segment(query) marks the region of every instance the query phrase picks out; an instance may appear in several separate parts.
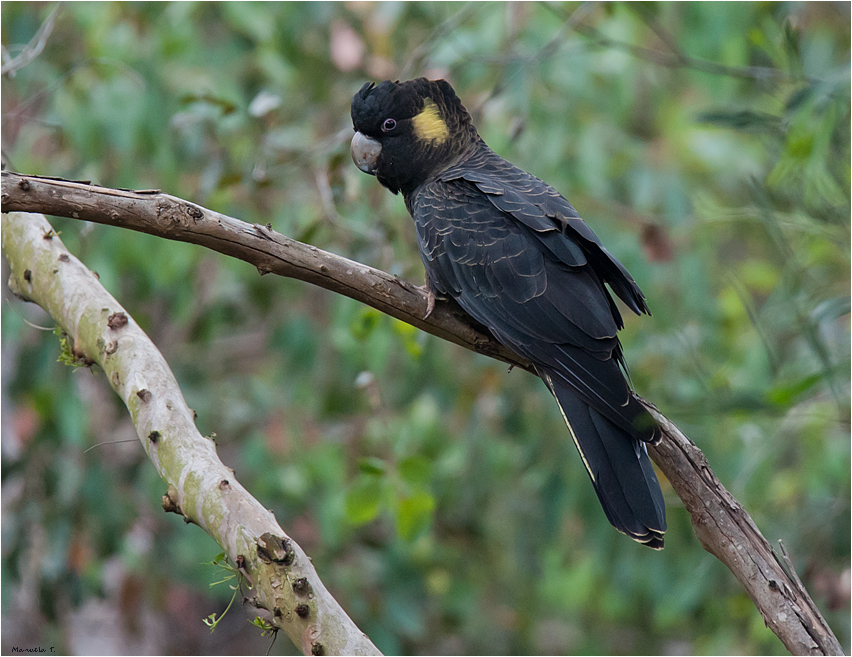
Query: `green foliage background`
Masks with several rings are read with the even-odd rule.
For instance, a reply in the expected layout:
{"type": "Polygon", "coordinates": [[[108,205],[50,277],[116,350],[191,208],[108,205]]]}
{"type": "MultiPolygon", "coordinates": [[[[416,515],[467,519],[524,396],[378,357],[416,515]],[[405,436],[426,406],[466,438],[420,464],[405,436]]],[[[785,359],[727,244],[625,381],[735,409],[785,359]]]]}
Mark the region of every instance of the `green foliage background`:
{"type": "MultiPolygon", "coordinates": [[[[635,386],[697,442],[724,484],[746,506],[770,542],[782,539],[801,575],[848,652],[850,540],[850,16],[846,3],[505,4],[239,3],[66,3],[38,58],[2,79],[3,155],[7,168],[131,188],[157,188],[422,283],[422,271],[405,206],[349,162],[349,98],[368,79],[445,76],[453,82],[491,148],[562,190],[640,283],[655,315],[630,319],[622,337],[635,386]]],[[[610,529],[546,388],[533,377],[451,346],[344,298],[293,281],[259,276],[253,268],[195,247],[116,229],[55,219],[63,239],[142,325],[170,361],[203,433],[216,432],[221,457],[311,556],[323,580],[360,627],[387,653],[778,654],[784,650],[728,571],[699,547],[680,502],[664,481],[670,529],[663,553],[646,550],[610,529]]],[[[135,435],[101,374],[63,366],[57,338],[23,322],[51,323],[14,300],[3,305],[2,646],[54,645],[58,651],[91,652],[113,640],[121,652],[264,652],[251,609],[233,611],[211,639],[200,618],[225,607],[230,591],[206,586],[219,575],[208,563],[219,550],[206,534],[159,510],[163,486],[138,444],[90,446],[135,435]]],[[[53,10],[52,3],[2,3],[2,44],[15,56],[53,10]]],[[[280,640],[272,652],[295,650],[280,640]]]]}

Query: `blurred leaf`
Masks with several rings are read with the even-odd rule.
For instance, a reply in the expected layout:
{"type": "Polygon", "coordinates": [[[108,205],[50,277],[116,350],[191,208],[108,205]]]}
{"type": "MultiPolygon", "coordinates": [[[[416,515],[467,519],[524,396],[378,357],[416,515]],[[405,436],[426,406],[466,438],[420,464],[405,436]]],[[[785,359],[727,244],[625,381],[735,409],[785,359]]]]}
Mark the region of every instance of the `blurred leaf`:
{"type": "Polygon", "coordinates": [[[398,533],[403,540],[412,541],[431,525],[436,503],[433,496],[423,491],[419,491],[409,496],[399,499],[396,514],[396,524],[398,533]]]}
{"type": "Polygon", "coordinates": [[[413,358],[419,358],[423,351],[422,342],[424,334],[413,326],[399,320],[393,319],[392,324],[394,331],[401,337],[407,353],[413,358]]]}
{"type": "Polygon", "coordinates": [[[416,487],[424,487],[429,484],[432,474],[432,463],[427,459],[420,455],[413,455],[402,460],[399,464],[399,472],[402,479],[411,486],[416,487]]]}
{"type": "Polygon", "coordinates": [[[349,328],[352,335],[358,340],[363,341],[369,338],[372,333],[383,320],[383,314],[373,308],[362,307],[357,313],[349,328]]]}
{"type": "Polygon", "coordinates": [[[790,382],[780,382],[766,391],[766,400],[774,404],[785,407],[791,405],[802,394],[808,391],[815,385],[824,379],[823,373],[818,373],[790,382]]]}
{"type": "Polygon", "coordinates": [[[387,467],[386,462],[383,460],[375,457],[359,458],[358,465],[359,469],[362,473],[370,475],[381,475],[385,474],[387,467]]]}
{"type": "Polygon", "coordinates": [[[746,110],[732,111],[722,110],[699,113],[697,120],[701,122],[747,132],[777,134],[781,134],[783,130],[780,118],[771,114],[746,110]]]}
{"type": "Polygon", "coordinates": [[[382,480],[371,476],[359,478],[347,494],[345,504],[346,519],[353,525],[362,525],[375,519],[379,513],[384,489],[384,484],[382,480]]]}

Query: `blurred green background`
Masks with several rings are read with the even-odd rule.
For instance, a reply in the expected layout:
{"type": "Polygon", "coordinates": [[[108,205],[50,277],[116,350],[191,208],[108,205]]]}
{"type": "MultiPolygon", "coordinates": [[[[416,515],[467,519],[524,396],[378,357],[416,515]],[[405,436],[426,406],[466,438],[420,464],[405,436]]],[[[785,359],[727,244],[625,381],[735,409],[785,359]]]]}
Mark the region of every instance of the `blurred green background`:
{"type": "MultiPolygon", "coordinates": [[[[404,204],[350,164],[349,100],[365,81],[426,75],[451,79],[491,148],[563,192],[643,287],[654,317],[629,317],[622,337],[634,384],[702,448],[720,479],[750,512],[770,543],[782,539],[803,580],[846,649],[850,649],[850,8],[848,3],[511,3],[64,3],[2,3],[3,64],[34,54],[2,77],[2,146],[6,168],[131,188],[157,188],[423,284],[422,267],[404,204]]],[[[382,651],[409,654],[780,654],[785,651],[730,573],[699,546],[679,500],[664,480],[670,530],[662,554],[643,548],[609,527],[555,405],[538,379],[440,341],[347,299],[295,281],[260,275],[252,267],[202,249],[113,228],[55,218],[63,239],[140,323],[170,361],[203,433],[216,432],[221,458],[311,556],[323,582],[382,651]]],[[[137,443],[91,446],[135,436],[125,410],[100,373],[57,364],[58,339],[24,322],[53,326],[50,319],[5,293],[2,316],[2,651],[39,644],[74,653],[263,653],[269,644],[247,621],[256,611],[235,607],[212,636],[200,619],[225,607],[230,594],[209,562],[220,550],[202,531],[159,508],[164,487],[137,443]]],[[[281,636],[272,654],[296,650],[281,636]]]]}

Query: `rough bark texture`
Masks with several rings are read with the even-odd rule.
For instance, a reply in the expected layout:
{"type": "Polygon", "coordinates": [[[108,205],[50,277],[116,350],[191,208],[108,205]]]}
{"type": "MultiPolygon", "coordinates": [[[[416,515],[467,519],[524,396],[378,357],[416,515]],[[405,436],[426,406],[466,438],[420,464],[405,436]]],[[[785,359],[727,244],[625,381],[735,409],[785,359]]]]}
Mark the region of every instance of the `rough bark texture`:
{"type": "Polygon", "coordinates": [[[759,530],[748,513],[713,473],[705,456],[697,446],[651,404],[642,400],[664,429],[665,438],[658,446],[649,448],[649,454],[662,470],[688,511],[696,534],[703,547],[721,561],[737,578],[762,615],[765,623],[782,641],[787,649],[794,655],[843,655],[842,648],[784,554],[784,564],[759,530]]]}
{"type": "Polygon", "coordinates": [[[364,655],[381,653],[355,625],[323,585],[307,555],[278,525],[273,515],[245,490],[231,471],[218,459],[214,442],[196,431],[193,411],[188,408],[172,372],[160,352],[131,317],[78,259],[69,253],[42,214],[13,213],[2,217],[2,246],[11,270],[10,287],[18,297],[38,303],[60,324],[73,342],[71,354],[79,365],[99,364],[112,387],[126,404],[142,444],[161,477],[169,484],[162,506],[203,528],[222,548],[253,586],[253,603],[272,612],[274,625],[284,631],[305,654],[364,655]]]}
{"type": "MultiPolygon", "coordinates": [[[[352,298],[453,343],[529,370],[530,364],[501,346],[454,306],[439,303],[428,319],[423,318],[428,303],[425,292],[388,274],[284,237],[267,227],[248,224],[156,191],[134,192],[2,172],[2,211],[18,210],[40,212],[129,228],[176,240],[195,243],[254,264],[262,274],[271,272],[307,281],[352,298]]],[[[648,451],[686,506],[698,537],[704,548],[723,562],[740,581],[769,626],[792,654],[815,655],[842,654],[842,648],[785,558],[786,568],[743,508],[714,475],[701,451],[651,404],[645,403],[666,430],[662,444],[648,451]]]]}
{"type": "Polygon", "coordinates": [[[2,211],[39,212],[127,228],[174,240],[197,244],[255,265],[261,275],[272,273],[305,281],[358,300],[382,312],[442,338],[478,352],[532,370],[528,363],[522,363],[515,354],[472,325],[466,314],[449,304],[439,304],[427,321],[423,319],[427,308],[426,294],[422,289],[385,272],[302,243],[275,232],[268,226],[247,223],[155,190],[137,192],[102,187],[62,180],[20,175],[4,171],[2,175],[2,211]]]}

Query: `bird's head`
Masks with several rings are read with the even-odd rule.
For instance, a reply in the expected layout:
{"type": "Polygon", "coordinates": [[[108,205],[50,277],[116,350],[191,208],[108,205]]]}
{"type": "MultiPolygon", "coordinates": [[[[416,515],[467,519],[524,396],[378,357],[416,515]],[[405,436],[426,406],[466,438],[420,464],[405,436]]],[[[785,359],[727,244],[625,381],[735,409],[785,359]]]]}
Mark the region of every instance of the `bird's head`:
{"type": "Polygon", "coordinates": [[[351,142],[351,154],[356,165],[363,171],[376,176],[380,183],[393,192],[409,193],[435,173],[446,167],[465,151],[477,137],[471,118],[449,83],[443,80],[429,81],[425,77],[403,82],[385,81],[379,84],[366,83],[352,99],[351,115],[356,133],[351,142]]]}

